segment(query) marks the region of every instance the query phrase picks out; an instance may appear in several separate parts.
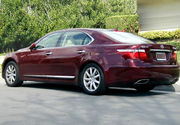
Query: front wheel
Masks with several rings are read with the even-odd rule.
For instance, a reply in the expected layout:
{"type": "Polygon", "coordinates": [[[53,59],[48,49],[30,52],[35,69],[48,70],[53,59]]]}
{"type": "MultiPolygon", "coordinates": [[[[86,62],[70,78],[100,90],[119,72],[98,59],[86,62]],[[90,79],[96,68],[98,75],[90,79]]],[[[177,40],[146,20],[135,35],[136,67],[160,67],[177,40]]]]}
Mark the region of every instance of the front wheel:
{"type": "Polygon", "coordinates": [[[20,80],[19,74],[19,70],[17,64],[13,61],[12,61],[8,63],[7,64],[5,67],[4,73],[5,79],[7,86],[13,87],[17,87],[22,85],[23,81],[20,80]]]}
{"type": "Polygon", "coordinates": [[[80,83],[85,93],[94,95],[99,94],[101,94],[105,92],[105,78],[104,74],[102,70],[97,64],[92,63],[87,65],[86,65],[80,75],[80,83]]]}

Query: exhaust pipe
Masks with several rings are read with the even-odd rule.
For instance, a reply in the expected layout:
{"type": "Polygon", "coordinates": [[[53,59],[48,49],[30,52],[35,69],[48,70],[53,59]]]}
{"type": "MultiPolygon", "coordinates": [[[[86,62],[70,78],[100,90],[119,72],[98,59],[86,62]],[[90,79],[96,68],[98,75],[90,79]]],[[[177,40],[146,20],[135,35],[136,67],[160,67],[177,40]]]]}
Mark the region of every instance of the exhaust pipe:
{"type": "Polygon", "coordinates": [[[143,85],[148,84],[150,80],[148,79],[142,79],[138,80],[138,81],[133,84],[135,85],[143,85]]]}

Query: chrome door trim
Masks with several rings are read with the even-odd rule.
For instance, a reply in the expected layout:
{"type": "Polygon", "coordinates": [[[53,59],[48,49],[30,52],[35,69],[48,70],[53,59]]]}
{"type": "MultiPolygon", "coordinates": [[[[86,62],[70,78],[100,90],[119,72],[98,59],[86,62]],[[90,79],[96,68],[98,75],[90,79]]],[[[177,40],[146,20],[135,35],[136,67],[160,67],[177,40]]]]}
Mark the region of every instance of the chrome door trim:
{"type": "Polygon", "coordinates": [[[74,76],[63,76],[49,75],[24,75],[24,77],[28,77],[37,78],[47,78],[60,79],[74,79],[76,77],[74,76]]]}
{"type": "Polygon", "coordinates": [[[84,50],[78,50],[77,53],[79,54],[86,53],[86,51],[84,50]]]}
{"type": "Polygon", "coordinates": [[[47,52],[46,55],[52,55],[54,53],[50,52],[47,52]]]}

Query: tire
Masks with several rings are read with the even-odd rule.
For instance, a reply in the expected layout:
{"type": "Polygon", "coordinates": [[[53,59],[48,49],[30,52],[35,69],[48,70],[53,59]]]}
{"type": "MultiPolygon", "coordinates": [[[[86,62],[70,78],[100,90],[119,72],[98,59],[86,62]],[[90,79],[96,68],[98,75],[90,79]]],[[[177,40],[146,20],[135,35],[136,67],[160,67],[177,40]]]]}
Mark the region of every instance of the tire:
{"type": "Polygon", "coordinates": [[[143,86],[138,86],[134,88],[139,92],[148,92],[154,88],[156,86],[152,85],[141,85],[143,86]]]}
{"type": "Polygon", "coordinates": [[[4,71],[5,81],[7,85],[7,86],[12,87],[18,87],[22,85],[23,83],[24,82],[20,80],[19,71],[17,64],[13,61],[10,61],[10,63],[9,61],[5,67],[4,71]]]}
{"type": "Polygon", "coordinates": [[[104,74],[102,70],[97,64],[91,63],[89,64],[87,64],[84,68],[80,74],[80,85],[83,89],[85,93],[92,95],[104,94],[102,93],[104,93],[106,89],[105,84],[105,78],[104,74]]]}

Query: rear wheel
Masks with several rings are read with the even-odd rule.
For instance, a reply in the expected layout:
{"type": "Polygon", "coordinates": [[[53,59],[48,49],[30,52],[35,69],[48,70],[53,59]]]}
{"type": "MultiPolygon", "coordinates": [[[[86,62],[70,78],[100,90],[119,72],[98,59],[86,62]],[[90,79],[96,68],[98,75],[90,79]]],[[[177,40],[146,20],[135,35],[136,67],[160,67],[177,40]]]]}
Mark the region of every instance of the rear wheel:
{"type": "Polygon", "coordinates": [[[156,86],[152,85],[141,85],[143,86],[138,86],[134,88],[139,92],[148,92],[154,88],[156,86]]]}
{"type": "Polygon", "coordinates": [[[17,87],[22,85],[23,81],[20,80],[19,74],[19,70],[17,65],[14,61],[10,61],[5,67],[4,73],[5,79],[7,86],[13,87],[17,87]]]}
{"type": "Polygon", "coordinates": [[[99,94],[101,94],[105,92],[105,79],[104,74],[100,67],[96,64],[92,63],[87,65],[86,65],[80,75],[80,83],[85,93],[94,95],[99,94]]]}

